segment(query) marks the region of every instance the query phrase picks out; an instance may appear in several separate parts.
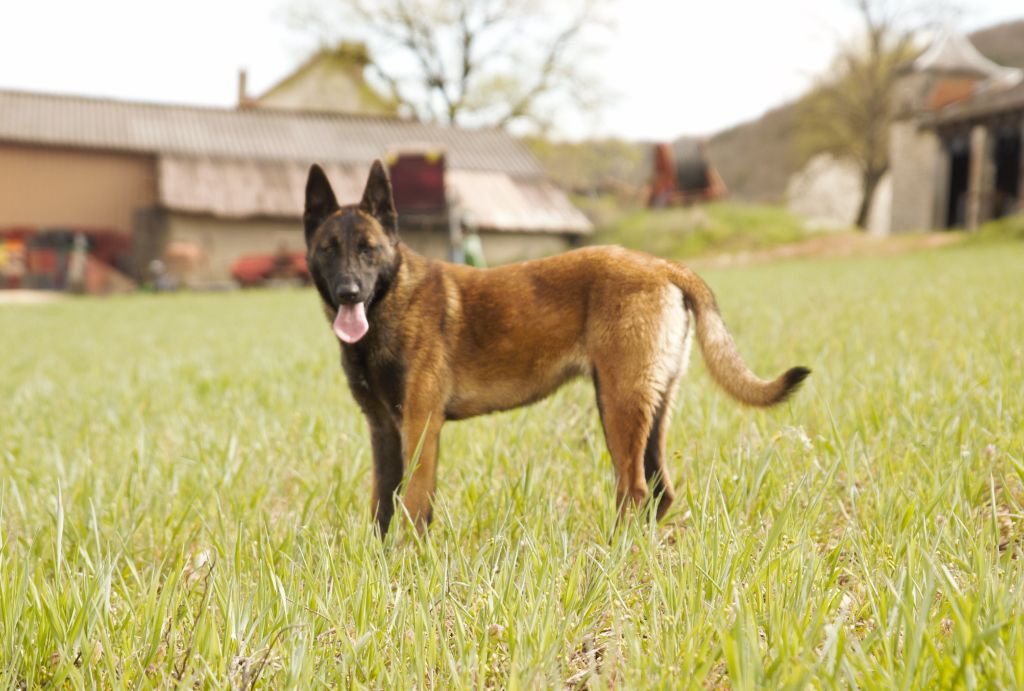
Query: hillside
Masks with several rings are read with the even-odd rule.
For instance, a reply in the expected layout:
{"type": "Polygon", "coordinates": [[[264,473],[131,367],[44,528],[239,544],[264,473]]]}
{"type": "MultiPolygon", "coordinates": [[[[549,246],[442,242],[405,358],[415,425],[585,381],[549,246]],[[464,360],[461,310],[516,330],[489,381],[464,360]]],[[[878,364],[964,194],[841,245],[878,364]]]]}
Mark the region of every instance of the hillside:
{"type": "Polygon", "coordinates": [[[1024,19],[1005,23],[978,31],[970,35],[971,40],[981,53],[995,62],[1012,67],[1024,68],[1024,19]]]}
{"type": "Polygon", "coordinates": [[[555,142],[539,137],[526,137],[524,141],[539,161],[550,179],[564,189],[575,194],[588,195],[604,192],[634,196],[647,182],[650,166],[649,151],[652,144],[644,142],[631,142],[613,138],[578,142],[555,142]]]}
{"type": "Polygon", "coordinates": [[[789,178],[801,167],[803,162],[794,144],[797,108],[796,102],[790,102],[769,111],[756,120],[738,125],[714,135],[707,143],[708,156],[728,187],[731,198],[760,203],[773,203],[782,200],[789,178]]]}
{"type": "MultiPolygon", "coordinates": [[[[797,101],[792,101],[773,108],[754,120],[737,125],[713,135],[707,142],[707,153],[728,187],[732,199],[761,203],[776,203],[782,201],[789,178],[806,163],[795,144],[797,101]]],[[[587,199],[609,193],[621,199],[639,200],[650,173],[650,143],[610,139],[568,143],[552,142],[542,138],[526,138],[526,143],[556,184],[587,199]]],[[[984,55],[1001,64],[1024,68],[1024,19],[994,26],[972,33],[970,38],[984,55]]],[[[585,203],[587,213],[600,224],[604,215],[594,204],[585,203]]]]}
{"type": "MultiPolygon", "coordinates": [[[[732,127],[713,136],[708,143],[709,156],[729,188],[732,198],[758,202],[781,202],[788,180],[804,163],[795,143],[796,102],[789,102],[769,111],[758,119],[732,127]]],[[[970,39],[982,54],[1001,64],[1024,68],[1024,19],[997,25],[970,34],[970,39]]]]}

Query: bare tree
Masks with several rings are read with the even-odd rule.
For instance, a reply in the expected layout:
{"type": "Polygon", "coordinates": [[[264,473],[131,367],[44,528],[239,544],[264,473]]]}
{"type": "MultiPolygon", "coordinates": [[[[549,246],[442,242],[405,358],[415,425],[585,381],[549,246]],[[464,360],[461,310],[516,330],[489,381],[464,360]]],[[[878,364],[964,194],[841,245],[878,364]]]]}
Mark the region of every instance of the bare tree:
{"type": "Polygon", "coordinates": [[[538,0],[311,0],[295,18],[297,25],[323,32],[324,16],[337,10],[337,20],[328,19],[328,25],[341,28],[329,38],[354,38],[369,44],[369,76],[412,116],[425,121],[505,127],[522,124],[541,131],[549,125],[555,109],[568,103],[592,109],[600,95],[592,79],[582,71],[589,29],[600,25],[599,6],[603,0],[577,0],[561,3],[545,3],[538,0]]]}
{"type": "Polygon", "coordinates": [[[862,22],[862,35],[841,50],[828,77],[820,82],[802,101],[798,121],[799,138],[806,154],[825,153],[856,163],[861,177],[862,192],[855,223],[861,230],[867,227],[876,188],[889,167],[889,132],[894,116],[897,82],[902,69],[916,54],[914,37],[925,23],[912,19],[920,14],[906,7],[899,8],[884,0],[851,0],[862,22]]]}

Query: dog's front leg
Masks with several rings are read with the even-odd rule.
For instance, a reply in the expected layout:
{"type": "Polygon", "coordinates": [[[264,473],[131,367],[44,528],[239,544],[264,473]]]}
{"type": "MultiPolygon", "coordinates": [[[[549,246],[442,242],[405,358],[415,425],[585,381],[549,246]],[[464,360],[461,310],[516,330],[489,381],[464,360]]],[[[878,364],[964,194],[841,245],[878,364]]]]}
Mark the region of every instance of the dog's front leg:
{"type": "Polygon", "coordinates": [[[386,535],[395,510],[395,494],[401,482],[403,469],[401,434],[395,422],[389,418],[374,419],[370,417],[369,422],[373,455],[374,472],[371,511],[377,523],[382,538],[386,535]]]}
{"type": "Polygon", "coordinates": [[[402,447],[405,469],[413,469],[403,497],[404,507],[419,532],[424,532],[432,517],[431,507],[436,481],[436,470],[440,430],[444,420],[444,410],[443,399],[433,382],[411,378],[407,390],[402,422],[402,447]]]}

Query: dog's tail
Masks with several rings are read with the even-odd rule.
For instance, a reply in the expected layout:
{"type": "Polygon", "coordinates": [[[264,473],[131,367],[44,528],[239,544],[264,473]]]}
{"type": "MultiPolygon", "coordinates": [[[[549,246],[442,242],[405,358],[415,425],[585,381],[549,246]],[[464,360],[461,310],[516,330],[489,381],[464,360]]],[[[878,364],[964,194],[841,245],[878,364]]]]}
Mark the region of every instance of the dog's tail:
{"type": "Polygon", "coordinates": [[[683,292],[686,308],[695,315],[697,336],[708,369],[713,379],[728,393],[738,401],[752,406],[765,407],[784,401],[797,390],[806,377],[811,373],[806,367],[793,367],[772,381],[764,380],[755,375],[743,361],[722,319],[713,293],[708,285],[694,272],[681,264],[669,262],[671,281],[683,292]]]}

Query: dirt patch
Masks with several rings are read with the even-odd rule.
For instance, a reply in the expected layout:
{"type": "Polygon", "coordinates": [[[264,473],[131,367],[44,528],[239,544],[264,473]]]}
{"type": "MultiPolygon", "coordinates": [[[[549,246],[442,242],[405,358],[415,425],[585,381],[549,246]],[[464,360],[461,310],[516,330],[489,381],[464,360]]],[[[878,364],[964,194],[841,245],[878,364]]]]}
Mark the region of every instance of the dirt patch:
{"type": "Polygon", "coordinates": [[[0,305],[13,304],[42,304],[56,302],[65,299],[65,295],[61,293],[53,291],[25,290],[0,290],[0,305]]]}
{"type": "Polygon", "coordinates": [[[706,257],[689,261],[690,265],[697,267],[724,267],[766,263],[783,259],[818,257],[890,256],[919,250],[943,247],[963,241],[966,237],[965,233],[944,232],[880,237],[854,233],[824,234],[800,242],[767,249],[706,257]]]}

